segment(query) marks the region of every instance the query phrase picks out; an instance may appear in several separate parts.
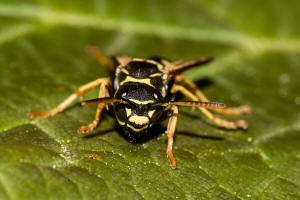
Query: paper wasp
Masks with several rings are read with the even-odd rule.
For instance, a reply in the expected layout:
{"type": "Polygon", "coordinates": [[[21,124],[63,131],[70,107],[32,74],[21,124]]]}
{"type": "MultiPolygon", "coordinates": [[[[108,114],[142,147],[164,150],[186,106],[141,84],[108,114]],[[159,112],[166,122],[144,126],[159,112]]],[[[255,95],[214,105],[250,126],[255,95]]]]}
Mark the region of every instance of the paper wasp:
{"type": "Polygon", "coordinates": [[[247,114],[251,113],[251,109],[247,106],[243,106],[235,108],[224,108],[226,104],[220,103],[210,102],[193,82],[189,81],[181,72],[192,67],[202,65],[213,59],[204,57],[196,59],[180,60],[171,61],[166,59],[156,57],[146,59],[136,58],[132,58],[128,56],[117,56],[113,57],[114,62],[109,61],[96,47],[89,47],[89,50],[102,66],[107,66],[114,71],[114,76],[113,85],[110,78],[100,78],[84,85],[80,87],[70,96],[55,108],[45,112],[40,112],[32,111],[27,115],[30,117],[45,117],[52,116],[64,110],[76,99],[95,87],[100,86],[99,94],[98,98],[81,102],[82,106],[97,105],[97,109],[94,121],[89,125],[79,127],[78,132],[89,132],[95,129],[99,122],[102,111],[107,104],[112,104],[115,116],[127,137],[134,139],[141,137],[146,133],[150,131],[152,126],[156,123],[164,116],[169,116],[169,120],[166,132],[168,137],[167,154],[171,167],[176,168],[176,161],[172,152],[173,140],[178,114],[178,106],[183,106],[196,107],[212,122],[218,126],[228,129],[247,129],[247,123],[243,120],[231,122],[215,117],[211,112],[228,115],[234,115],[247,114]],[[174,98],[177,92],[181,93],[190,101],[175,101],[174,98]]]}

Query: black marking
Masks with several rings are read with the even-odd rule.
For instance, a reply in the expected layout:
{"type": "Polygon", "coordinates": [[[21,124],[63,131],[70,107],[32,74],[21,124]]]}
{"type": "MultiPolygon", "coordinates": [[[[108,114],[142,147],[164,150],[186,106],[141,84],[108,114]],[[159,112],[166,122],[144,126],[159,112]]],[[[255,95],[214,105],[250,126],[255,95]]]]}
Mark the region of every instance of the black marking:
{"type": "Polygon", "coordinates": [[[138,61],[133,61],[129,63],[125,66],[125,68],[129,73],[129,75],[133,77],[138,79],[149,78],[150,75],[156,73],[160,72],[157,66],[157,65],[151,63],[138,61]]]}

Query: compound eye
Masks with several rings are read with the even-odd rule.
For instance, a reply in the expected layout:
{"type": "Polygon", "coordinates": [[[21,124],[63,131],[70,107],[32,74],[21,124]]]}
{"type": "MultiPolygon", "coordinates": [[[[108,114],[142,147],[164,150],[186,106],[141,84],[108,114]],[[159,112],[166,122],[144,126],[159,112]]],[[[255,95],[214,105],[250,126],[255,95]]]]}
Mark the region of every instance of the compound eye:
{"type": "Polygon", "coordinates": [[[158,100],[158,96],[157,93],[154,93],[154,97],[157,101],[158,100]]]}
{"type": "Polygon", "coordinates": [[[123,105],[119,105],[113,110],[115,110],[115,114],[120,121],[124,123],[126,122],[127,118],[127,114],[125,110],[125,106],[123,105]]]}

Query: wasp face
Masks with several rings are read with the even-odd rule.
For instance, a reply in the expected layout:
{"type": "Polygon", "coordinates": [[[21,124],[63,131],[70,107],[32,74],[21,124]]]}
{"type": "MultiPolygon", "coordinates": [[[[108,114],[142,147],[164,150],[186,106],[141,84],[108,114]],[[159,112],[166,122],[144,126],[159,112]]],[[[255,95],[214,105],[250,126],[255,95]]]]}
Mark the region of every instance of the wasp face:
{"type": "Polygon", "coordinates": [[[119,89],[114,98],[122,99],[129,103],[119,103],[115,104],[114,109],[116,117],[118,122],[122,127],[125,132],[137,135],[141,134],[148,131],[151,126],[160,118],[164,110],[163,107],[155,106],[163,101],[163,97],[158,91],[153,88],[146,85],[136,84],[131,84],[123,87],[119,89]]]}

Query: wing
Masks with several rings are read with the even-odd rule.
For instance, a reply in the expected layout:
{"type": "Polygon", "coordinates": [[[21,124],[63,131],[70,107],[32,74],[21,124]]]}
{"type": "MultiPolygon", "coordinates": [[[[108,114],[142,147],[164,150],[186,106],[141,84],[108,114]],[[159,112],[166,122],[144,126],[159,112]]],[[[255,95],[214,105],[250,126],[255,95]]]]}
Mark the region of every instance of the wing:
{"type": "Polygon", "coordinates": [[[197,66],[205,64],[213,60],[213,57],[204,57],[196,59],[178,60],[171,62],[168,63],[165,68],[166,72],[170,74],[178,74],[186,70],[195,66],[197,66]]]}

